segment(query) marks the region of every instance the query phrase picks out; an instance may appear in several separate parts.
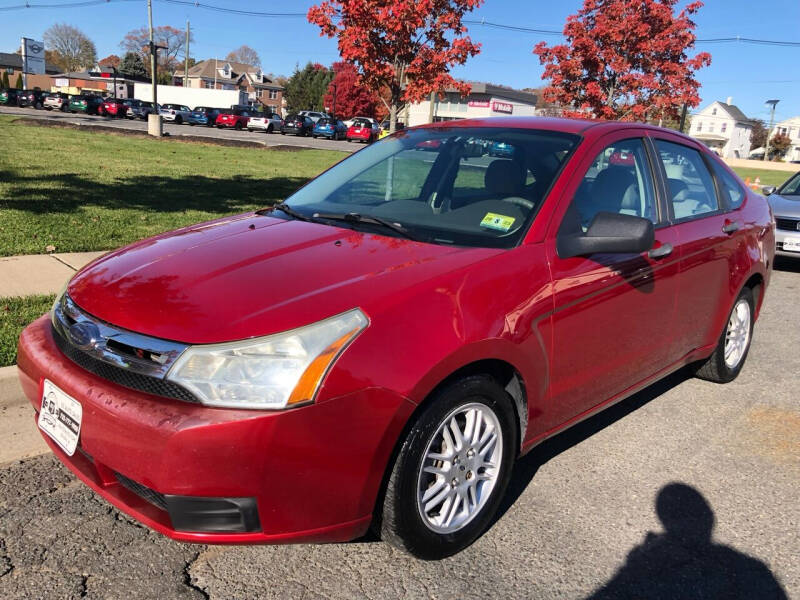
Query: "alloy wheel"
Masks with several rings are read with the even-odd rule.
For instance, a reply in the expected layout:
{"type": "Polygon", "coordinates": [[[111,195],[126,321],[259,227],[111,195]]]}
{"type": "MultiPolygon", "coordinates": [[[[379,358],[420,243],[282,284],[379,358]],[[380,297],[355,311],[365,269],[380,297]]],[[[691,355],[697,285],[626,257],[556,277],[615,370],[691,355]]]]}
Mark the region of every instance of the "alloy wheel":
{"type": "Polygon", "coordinates": [[[498,417],[491,408],[481,403],[470,403],[458,407],[444,418],[429,442],[419,468],[417,491],[417,508],[424,524],[430,529],[438,533],[453,533],[465,527],[484,507],[498,479],[503,455],[503,433],[498,417]]]}
{"type": "Polygon", "coordinates": [[[724,350],[724,358],[726,366],[732,369],[738,366],[744,355],[747,349],[750,337],[751,323],[751,310],[749,302],[744,298],[740,298],[736,304],[732,312],[727,326],[724,350]]]}

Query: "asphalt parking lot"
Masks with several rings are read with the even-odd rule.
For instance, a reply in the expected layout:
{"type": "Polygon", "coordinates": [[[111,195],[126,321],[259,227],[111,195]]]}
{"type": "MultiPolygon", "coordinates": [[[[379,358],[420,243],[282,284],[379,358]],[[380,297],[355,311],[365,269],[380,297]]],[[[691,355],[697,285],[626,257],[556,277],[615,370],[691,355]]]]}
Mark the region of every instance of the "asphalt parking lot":
{"type": "Polygon", "coordinates": [[[372,539],[347,544],[249,547],[207,547],[177,544],[129,520],[83,486],[49,455],[0,465],[0,598],[418,598],[800,598],[800,502],[800,410],[796,391],[800,366],[800,327],[796,319],[800,279],[800,260],[779,260],[744,371],[734,383],[722,387],[677,373],[536,449],[519,462],[502,514],[486,534],[463,553],[441,562],[423,562],[407,557],[372,539]]]}
{"type": "MultiPolygon", "coordinates": [[[[267,147],[276,146],[333,150],[352,152],[364,147],[362,143],[300,137],[292,135],[268,134],[257,131],[252,132],[201,126],[177,125],[164,121],[163,131],[171,137],[189,136],[260,144],[267,147]]],[[[129,131],[147,132],[147,122],[140,120],[122,119],[64,112],[2,106],[0,110],[0,114],[17,115],[28,118],[72,125],[95,127],[100,126],[129,131]]]]}

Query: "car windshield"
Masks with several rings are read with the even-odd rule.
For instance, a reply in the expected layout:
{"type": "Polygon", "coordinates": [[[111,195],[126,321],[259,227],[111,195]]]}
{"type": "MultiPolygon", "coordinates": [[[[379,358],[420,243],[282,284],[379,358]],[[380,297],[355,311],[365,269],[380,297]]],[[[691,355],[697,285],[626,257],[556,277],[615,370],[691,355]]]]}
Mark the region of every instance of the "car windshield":
{"type": "Polygon", "coordinates": [[[325,118],[322,118],[317,121],[317,125],[324,126],[329,124],[329,120],[325,118]]]}
{"type": "Polygon", "coordinates": [[[800,172],[799,172],[781,186],[778,191],[778,194],[785,196],[796,196],[800,197],[800,172]]]}
{"type": "Polygon", "coordinates": [[[355,119],[353,122],[353,126],[360,127],[364,127],[364,126],[368,127],[372,125],[371,124],[368,120],[364,119],[355,119]]]}
{"type": "MultiPolygon", "coordinates": [[[[353,155],[319,176],[286,200],[286,205],[301,217],[343,227],[408,237],[432,243],[487,247],[512,247],[520,241],[565,161],[578,143],[579,136],[558,132],[520,129],[459,127],[404,130],[353,155]],[[499,140],[514,148],[512,155],[492,156],[492,147],[499,140]]],[[[277,209],[270,214],[282,218],[293,218],[277,209]]]]}

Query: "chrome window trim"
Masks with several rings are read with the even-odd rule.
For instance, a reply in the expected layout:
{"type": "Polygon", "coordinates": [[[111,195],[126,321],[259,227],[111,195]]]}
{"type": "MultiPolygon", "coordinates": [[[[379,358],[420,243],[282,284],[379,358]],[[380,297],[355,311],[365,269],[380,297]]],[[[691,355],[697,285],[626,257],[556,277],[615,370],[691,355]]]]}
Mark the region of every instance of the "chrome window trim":
{"type": "Polygon", "coordinates": [[[177,359],[186,349],[188,345],[147,336],[113,326],[84,312],[64,293],[52,310],[52,324],[57,333],[71,345],[90,357],[105,363],[143,375],[164,380],[168,371],[177,359]],[[143,352],[141,357],[121,351],[108,345],[109,341],[143,352]]]}

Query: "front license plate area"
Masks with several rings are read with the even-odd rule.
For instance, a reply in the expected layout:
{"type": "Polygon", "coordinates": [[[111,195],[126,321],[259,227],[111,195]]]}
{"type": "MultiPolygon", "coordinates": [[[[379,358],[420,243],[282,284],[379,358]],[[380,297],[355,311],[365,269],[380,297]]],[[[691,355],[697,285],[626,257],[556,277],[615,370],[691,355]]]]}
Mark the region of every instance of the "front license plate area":
{"type": "Polygon", "coordinates": [[[61,390],[48,380],[44,380],[41,409],[39,414],[38,423],[39,428],[55,441],[58,446],[68,455],[72,456],[76,450],[79,438],[82,418],[82,407],[79,402],[61,390]]]}
{"type": "Polygon", "coordinates": [[[800,238],[786,238],[783,243],[783,250],[790,252],[800,252],[800,238]]]}

